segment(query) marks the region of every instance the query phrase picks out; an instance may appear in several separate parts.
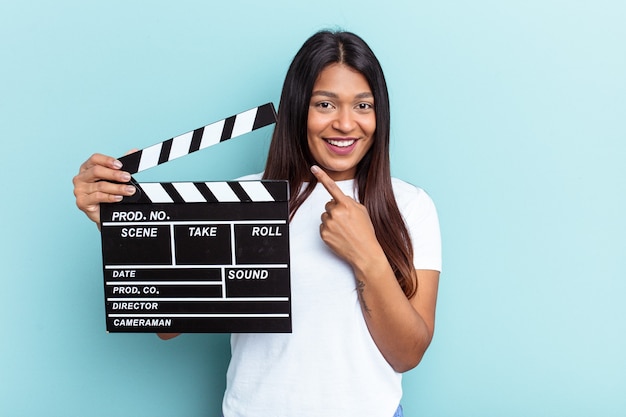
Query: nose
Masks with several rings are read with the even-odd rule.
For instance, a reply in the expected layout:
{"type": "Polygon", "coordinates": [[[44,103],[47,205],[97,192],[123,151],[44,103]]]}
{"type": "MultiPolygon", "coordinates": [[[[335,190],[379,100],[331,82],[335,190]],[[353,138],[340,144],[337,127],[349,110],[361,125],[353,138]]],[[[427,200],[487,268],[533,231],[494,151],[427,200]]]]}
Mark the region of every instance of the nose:
{"type": "Polygon", "coordinates": [[[354,115],[352,113],[349,109],[341,109],[336,113],[336,117],[332,124],[333,128],[338,131],[346,133],[351,131],[354,129],[355,123],[354,115]]]}

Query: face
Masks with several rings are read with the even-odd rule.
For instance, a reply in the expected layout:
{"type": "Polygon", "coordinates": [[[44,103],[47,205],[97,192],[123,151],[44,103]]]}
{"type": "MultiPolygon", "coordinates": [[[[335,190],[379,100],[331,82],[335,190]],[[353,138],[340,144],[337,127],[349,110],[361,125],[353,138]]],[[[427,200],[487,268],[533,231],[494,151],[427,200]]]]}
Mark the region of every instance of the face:
{"type": "Polygon", "coordinates": [[[359,72],[341,64],[331,64],[321,71],[314,85],[308,113],[307,133],[309,150],[318,165],[335,181],[355,178],[357,165],[372,146],[376,123],[373,94],[365,77],[359,72]]]}

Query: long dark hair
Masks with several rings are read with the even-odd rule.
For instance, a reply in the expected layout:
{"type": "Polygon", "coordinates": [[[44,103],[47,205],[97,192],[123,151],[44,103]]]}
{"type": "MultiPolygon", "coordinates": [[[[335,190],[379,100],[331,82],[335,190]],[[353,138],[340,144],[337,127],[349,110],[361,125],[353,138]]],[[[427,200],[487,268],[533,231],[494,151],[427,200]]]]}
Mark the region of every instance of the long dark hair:
{"type": "Polygon", "coordinates": [[[294,58],[288,70],[282,90],[277,121],[270,146],[263,179],[288,179],[290,183],[290,216],[292,217],[316,186],[317,181],[310,172],[310,166],[316,163],[308,149],[307,134],[308,110],[314,84],[320,72],[330,64],[337,63],[346,65],[358,71],[366,78],[373,93],[376,119],[376,130],[374,134],[372,147],[358,164],[355,179],[359,200],[367,208],[379,242],[383,249],[398,281],[406,296],[410,298],[415,295],[417,282],[413,262],[413,250],[409,233],[396,203],[392,189],[389,158],[390,112],[387,86],[380,63],[368,45],[358,36],[349,32],[322,31],[315,34],[305,42],[294,58]],[[308,186],[300,190],[306,181],[308,186]]]}

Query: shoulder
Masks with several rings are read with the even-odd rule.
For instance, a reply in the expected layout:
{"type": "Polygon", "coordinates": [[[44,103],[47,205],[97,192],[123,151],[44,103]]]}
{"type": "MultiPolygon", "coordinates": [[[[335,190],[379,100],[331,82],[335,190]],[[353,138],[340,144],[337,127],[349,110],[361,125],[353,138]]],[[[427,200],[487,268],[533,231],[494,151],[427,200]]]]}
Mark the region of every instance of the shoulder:
{"type": "Polygon", "coordinates": [[[421,188],[404,181],[397,178],[392,178],[392,185],[396,201],[401,212],[404,212],[408,210],[434,210],[435,208],[433,201],[426,191],[421,188]]]}

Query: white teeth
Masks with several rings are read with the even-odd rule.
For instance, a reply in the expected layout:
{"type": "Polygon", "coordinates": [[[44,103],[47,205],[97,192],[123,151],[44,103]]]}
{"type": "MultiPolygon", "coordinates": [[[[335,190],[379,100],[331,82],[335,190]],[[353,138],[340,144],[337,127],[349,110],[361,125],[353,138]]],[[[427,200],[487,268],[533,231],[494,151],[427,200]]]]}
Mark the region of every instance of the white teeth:
{"type": "Polygon", "coordinates": [[[326,141],[332,145],[339,147],[348,147],[352,145],[355,141],[356,140],[328,140],[326,141]]]}

